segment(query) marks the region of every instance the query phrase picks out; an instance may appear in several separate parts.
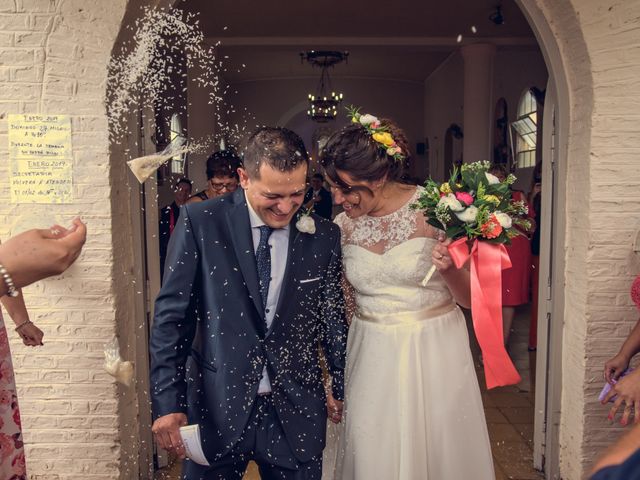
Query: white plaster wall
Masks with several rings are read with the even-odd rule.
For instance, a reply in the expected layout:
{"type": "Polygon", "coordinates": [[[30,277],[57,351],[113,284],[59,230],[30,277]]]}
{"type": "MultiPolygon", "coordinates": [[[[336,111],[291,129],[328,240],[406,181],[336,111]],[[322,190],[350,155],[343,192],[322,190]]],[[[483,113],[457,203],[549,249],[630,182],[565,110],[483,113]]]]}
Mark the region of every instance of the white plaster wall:
{"type": "Polygon", "coordinates": [[[76,215],[81,215],[88,225],[88,240],[78,262],[60,278],[43,281],[25,290],[25,298],[32,319],[45,332],[44,347],[25,348],[9,328],[23,422],[29,478],[57,480],[118,479],[123,461],[120,434],[121,413],[115,382],[103,370],[103,344],[116,333],[113,266],[110,165],[106,115],[104,104],[106,67],[126,6],[126,0],[51,0],[2,0],[0,4],[0,174],[0,236],[5,238],[31,226],[47,227],[55,221],[67,226],[76,215]],[[69,114],[72,119],[74,202],[68,205],[9,204],[7,118],[9,113],[36,113],[69,114]]]}
{"type": "MultiPolygon", "coordinates": [[[[430,148],[429,164],[431,175],[435,178],[442,178],[449,173],[444,171],[444,137],[446,131],[453,122],[463,126],[464,110],[463,100],[464,88],[464,62],[459,52],[454,52],[425,82],[424,108],[425,112],[425,136],[429,138],[430,148]]],[[[543,57],[538,49],[498,49],[494,63],[494,86],[493,97],[495,101],[502,97],[507,100],[509,121],[515,120],[519,99],[526,89],[536,86],[542,90],[546,88],[547,72],[543,57]]],[[[521,178],[516,187],[528,191],[530,182],[530,169],[515,173],[521,178]]],[[[455,140],[456,149],[465,140],[455,140]]],[[[473,161],[482,159],[470,159],[473,161]]]]}
{"type": "MultiPolygon", "coordinates": [[[[637,45],[640,37],[640,0],[617,1],[575,0],[571,3],[573,11],[561,15],[575,15],[580,32],[556,25],[566,59],[571,62],[571,104],[574,109],[569,149],[567,184],[567,259],[564,370],[567,381],[563,394],[562,467],[568,478],[578,478],[586,473],[596,454],[618,437],[622,429],[607,422],[605,409],[596,400],[602,385],[603,362],[616,352],[639,315],[628,296],[632,280],[640,271],[640,263],[631,250],[632,239],[640,227],[640,211],[636,208],[640,195],[640,130],[637,126],[637,109],[640,104],[640,94],[637,81],[640,76],[640,49],[637,45]],[[573,46],[581,40],[580,33],[586,45],[586,59],[583,50],[573,46]],[[592,107],[591,116],[582,114],[587,107],[592,107]],[[582,74],[583,69],[591,69],[588,75],[582,74]]],[[[549,11],[560,23],[564,20],[550,5],[549,11]]]]}
{"type": "MultiPolygon", "coordinates": [[[[455,52],[447,58],[429,78],[425,80],[424,110],[425,114],[425,135],[429,140],[429,173],[435,179],[443,179],[449,172],[444,172],[444,142],[446,130],[454,123],[463,126],[463,118],[464,66],[462,57],[459,52],[455,52]]],[[[461,141],[457,139],[458,147],[461,141]]],[[[454,155],[455,160],[460,155],[454,155]]]]}

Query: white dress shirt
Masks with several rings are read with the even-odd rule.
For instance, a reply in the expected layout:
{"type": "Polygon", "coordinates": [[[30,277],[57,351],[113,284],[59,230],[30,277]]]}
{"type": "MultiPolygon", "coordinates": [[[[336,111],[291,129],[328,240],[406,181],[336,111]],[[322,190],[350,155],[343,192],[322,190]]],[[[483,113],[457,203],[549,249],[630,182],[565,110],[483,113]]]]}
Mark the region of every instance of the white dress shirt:
{"type": "MultiPolygon", "coordinates": [[[[270,247],[271,259],[271,279],[270,281],[265,312],[265,317],[267,329],[271,327],[276,311],[277,306],[284,277],[288,254],[290,225],[282,228],[273,230],[268,241],[270,247]]],[[[254,249],[254,253],[259,245],[260,235],[259,227],[265,225],[265,222],[260,218],[251,205],[248,199],[245,190],[245,198],[247,202],[251,228],[254,249]]],[[[258,391],[259,395],[271,392],[271,386],[265,365],[263,372],[258,391]]]]}

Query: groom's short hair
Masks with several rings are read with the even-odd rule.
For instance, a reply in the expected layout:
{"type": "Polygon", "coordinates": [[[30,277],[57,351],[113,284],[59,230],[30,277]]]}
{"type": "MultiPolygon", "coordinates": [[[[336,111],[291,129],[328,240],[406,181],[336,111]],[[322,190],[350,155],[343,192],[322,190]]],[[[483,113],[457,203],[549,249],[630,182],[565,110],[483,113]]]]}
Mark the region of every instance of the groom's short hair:
{"type": "Polygon", "coordinates": [[[260,166],[264,163],[279,171],[286,172],[294,170],[302,164],[309,164],[309,158],[303,140],[295,133],[288,129],[280,127],[261,127],[252,134],[247,141],[244,153],[243,165],[250,178],[260,179],[260,166]]]}

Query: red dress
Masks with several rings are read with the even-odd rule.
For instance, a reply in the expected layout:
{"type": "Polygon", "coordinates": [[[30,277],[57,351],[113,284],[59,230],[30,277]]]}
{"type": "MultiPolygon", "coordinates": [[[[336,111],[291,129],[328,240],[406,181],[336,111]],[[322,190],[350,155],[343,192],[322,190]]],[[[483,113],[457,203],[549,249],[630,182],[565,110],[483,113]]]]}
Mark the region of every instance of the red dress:
{"type": "MultiPolygon", "coordinates": [[[[528,303],[530,299],[531,250],[529,238],[524,235],[519,235],[511,240],[511,245],[507,245],[506,248],[511,260],[512,267],[502,271],[503,306],[516,306],[528,303]]],[[[524,194],[518,191],[514,191],[512,198],[516,201],[526,201],[524,194]]]]}
{"type": "Polygon", "coordinates": [[[20,416],[8,338],[2,317],[0,312],[0,478],[4,480],[27,480],[20,416]]]}

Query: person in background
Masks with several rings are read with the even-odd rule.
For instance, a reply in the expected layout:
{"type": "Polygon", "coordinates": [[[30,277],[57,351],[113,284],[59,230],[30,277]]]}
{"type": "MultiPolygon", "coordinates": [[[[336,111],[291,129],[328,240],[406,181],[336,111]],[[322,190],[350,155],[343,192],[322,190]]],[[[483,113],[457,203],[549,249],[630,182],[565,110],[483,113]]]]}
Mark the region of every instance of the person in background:
{"type": "MultiPolygon", "coordinates": [[[[534,223],[533,218],[529,217],[531,224],[529,231],[521,231],[521,235],[516,236],[511,241],[511,245],[505,245],[512,264],[511,268],[502,271],[503,308],[502,306],[504,342],[507,346],[516,307],[529,303],[530,299],[529,291],[531,270],[531,249],[528,235],[533,231],[534,223]]],[[[499,164],[493,166],[489,172],[499,178],[501,182],[505,180],[508,174],[504,165],[499,164]]],[[[522,191],[514,190],[512,196],[513,200],[528,203],[522,191]]]]}
{"type": "MultiPolygon", "coordinates": [[[[616,355],[607,361],[604,366],[604,378],[612,387],[602,401],[602,405],[614,401],[608,415],[609,420],[613,421],[620,407],[624,406],[620,422],[624,427],[629,423],[632,410],[635,410],[634,415],[635,423],[640,423],[640,368],[637,368],[621,378],[629,366],[631,358],[640,351],[640,319],[639,319],[616,355]]],[[[640,275],[633,282],[631,289],[631,298],[640,310],[640,275]]]]}
{"type": "Polygon", "coordinates": [[[332,217],[332,197],[330,192],[323,187],[324,178],[321,174],[317,173],[313,175],[311,182],[311,186],[305,194],[304,203],[305,208],[310,209],[319,216],[330,220],[332,217]]]}
{"type": "MultiPolygon", "coordinates": [[[[41,345],[42,333],[29,319],[20,289],[22,287],[49,276],[61,274],[77,259],[86,240],[86,226],[77,218],[70,230],[56,225],[49,229],[29,230],[13,237],[0,246],[0,296],[3,304],[18,325],[16,329],[26,345],[41,345]]],[[[27,476],[20,417],[9,343],[3,319],[0,312],[0,396],[1,400],[0,405],[0,479],[26,480],[27,476]]]]}
{"type": "Polygon", "coordinates": [[[0,296],[9,295],[14,297],[13,291],[45,278],[63,273],[78,257],[86,239],[86,226],[79,219],[75,219],[69,230],[56,224],[49,229],[32,229],[12,237],[0,245],[0,296]]]}
{"type": "Polygon", "coordinates": [[[228,193],[234,192],[238,188],[239,179],[237,170],[241,165],[241,161],[237,155],[231,151],[223,150],[212,154],[208,159],[206,163],[206,169],[208,182],[207,189],[197,193],[186,202],[189,204],[200,202],[228,193]]]}
{"type": "Polygon", "coordinates": [[[192,191],[192,182],[187,178],[180,178],[174,186],[174,201],[169,205],[163,208],[160,213],[159,228],[159,239],[160,261],[161,277],[162,279],[167,249],[170,237],[178,220],[180,212],[180,207],[185,204],[191,195],[192,191]]]}

